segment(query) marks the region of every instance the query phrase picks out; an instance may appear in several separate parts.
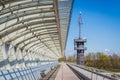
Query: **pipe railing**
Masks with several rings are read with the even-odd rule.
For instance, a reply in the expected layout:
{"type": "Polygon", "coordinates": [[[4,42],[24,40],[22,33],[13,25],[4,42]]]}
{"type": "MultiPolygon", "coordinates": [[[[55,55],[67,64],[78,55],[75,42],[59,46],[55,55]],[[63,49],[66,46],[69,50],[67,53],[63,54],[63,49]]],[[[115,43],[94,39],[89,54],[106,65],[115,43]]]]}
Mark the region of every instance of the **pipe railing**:
{"type": "Polygon", "coordinates": [[[91,70],[83,66],[78,65],[74,64],[68,64],[70,67],[78,72],[80,72],[78,73],[82,76],[81,77],[85,78],[83,77],[87,78],[86,77],[90,79],[91,80],[119,80],[119,79],[105,75],[99,72],[95,72],[94,70],[91,70]]]}
{"type": "Polygon", "coordinates": [[[46,74],[52,69],[58,65],[58,63],[57,62],[53,62],[53,63],[44,64],[39,66],[33,67],[28,67],[20,68],[9,70],[0,71],[0,80],[40,80],[38,79],[42,78],[42,76],[46,74]]]}

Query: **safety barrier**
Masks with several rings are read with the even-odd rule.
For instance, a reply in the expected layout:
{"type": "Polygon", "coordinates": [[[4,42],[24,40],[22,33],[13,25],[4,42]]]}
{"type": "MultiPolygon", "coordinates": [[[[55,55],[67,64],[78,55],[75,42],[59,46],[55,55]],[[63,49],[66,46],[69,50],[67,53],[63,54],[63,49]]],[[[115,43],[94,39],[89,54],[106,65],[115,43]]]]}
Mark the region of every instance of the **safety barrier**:
{"type": "Polygon", "coordinates": [[[84,79],[82,80],[119,80],[119,79],[108,76],[103,74],[99,72],[96,72],[87,68],[84,66],[82,66],[74,64],[68,64],[69,67],[74,70],[75,73],[78,73],[76,74],[82,78],[84,79]]]}
{"type": "Polygon", "coordinates": [[[44,74],[48,73],[50,70],[56,66],[57,66],[58,63],[56,61],[55,63],[51,63],[38,66],[34,67],[30,67],[20,68],[9,70],[4,71],[0,71],[0,80],[39,80],[43,75],[44,77],[44,74]]]}

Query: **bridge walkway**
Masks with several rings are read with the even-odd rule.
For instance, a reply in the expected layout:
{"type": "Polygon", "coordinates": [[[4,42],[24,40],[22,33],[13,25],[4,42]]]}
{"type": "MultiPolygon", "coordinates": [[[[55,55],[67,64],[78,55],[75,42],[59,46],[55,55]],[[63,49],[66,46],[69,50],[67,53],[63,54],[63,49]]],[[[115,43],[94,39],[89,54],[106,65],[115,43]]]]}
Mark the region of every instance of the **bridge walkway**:
{"type": "Polygon", "coordinates": [[[71,70],[66,64],[67,63],[60,63],[61,66],[56,76],[55,80],[79,80],[79,79],[71,70]]]}

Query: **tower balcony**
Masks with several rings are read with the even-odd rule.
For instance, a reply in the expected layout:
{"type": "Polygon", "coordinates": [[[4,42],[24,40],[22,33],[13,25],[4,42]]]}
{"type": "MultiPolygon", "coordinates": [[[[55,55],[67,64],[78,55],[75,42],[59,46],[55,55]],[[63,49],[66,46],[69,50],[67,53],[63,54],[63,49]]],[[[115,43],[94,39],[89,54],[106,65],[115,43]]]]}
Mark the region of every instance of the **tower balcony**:
{"type": "Polygon", "coordinates": [[[87,50],[87,47],[74,47],[75,50],[87,50]]]}
{"type": "Polygon", "coordinates": [[[77,42],[75,43],[80,42],[86,42],[88,40],[86,39],[80,38],[78,39],[74,39],[74,42],[77,42]]]}

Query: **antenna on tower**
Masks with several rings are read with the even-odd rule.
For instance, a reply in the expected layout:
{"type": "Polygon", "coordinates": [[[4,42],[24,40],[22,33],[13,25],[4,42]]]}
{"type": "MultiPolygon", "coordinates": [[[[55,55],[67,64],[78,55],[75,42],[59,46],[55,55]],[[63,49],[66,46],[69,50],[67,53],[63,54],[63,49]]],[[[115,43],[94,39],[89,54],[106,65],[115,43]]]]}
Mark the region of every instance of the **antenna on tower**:
{"type": "Polygon", "coordinates": [[[81,19],[82,12],[80,11],[78,20],[79,30],[79,38],[81,38],[81,29],[82,21],[82,17],[81,19]]]}
{"type": "Polygon", "coordinates": [[[84,43],[86,42],[86,39],[83,39],[81,36],[81,26],[83,23],[82,24],[82,20],[81,16],[82,12],[80,12],[79,15],[78,19],[79,31],[79,38],[78,39],[74,39],[74,49],[77,50],[77,64],[80,65],[84,65],[84,52],[86,49],[86,47],[84,47],[84,43]]]}

